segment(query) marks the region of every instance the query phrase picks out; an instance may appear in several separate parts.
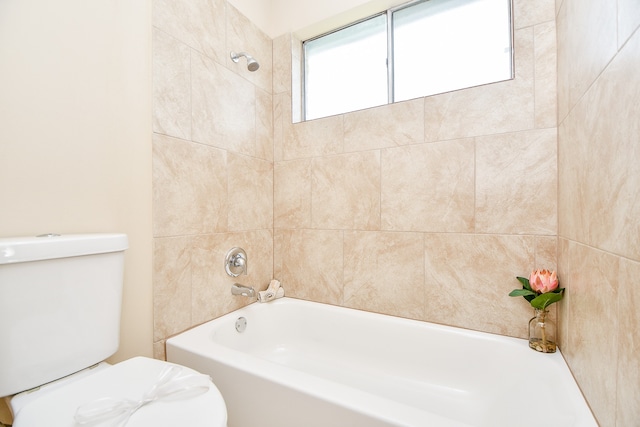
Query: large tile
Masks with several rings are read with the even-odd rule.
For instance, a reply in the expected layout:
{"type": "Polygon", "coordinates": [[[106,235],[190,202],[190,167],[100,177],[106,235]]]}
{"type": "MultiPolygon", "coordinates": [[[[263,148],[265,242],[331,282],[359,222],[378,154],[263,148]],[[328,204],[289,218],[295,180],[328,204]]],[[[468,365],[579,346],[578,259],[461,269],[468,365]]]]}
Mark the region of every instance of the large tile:
{"type": "Polygon", "coordinates": [[[638,260],[640,256],[640,171],[638,164],[640,157],[640,102],[640,72],[640,32],[637,31],[604,72],[585,101],[598,104],[599,115],[595,122],[581,122],[590,132],[588,140],[594,167],[591,176],[593,185],[590,190],[595,199],[590,212],[598,212],[593,216],[592,237],[591,243],[601,248],[638,260]]]}
{"type": "Polygon", "coordinates": [[[286,132],[288,132],[291,125],[291,92],[285,92],[273,95],[272,118],[273,116],[273,157],[274,161],[280,161],[290,157],[286,149],[288,144],[285,142],[286,136],[286,132]]]}
{"type": "MultiPolygon", "coordinates": [[[[571,292],[566,291],[562,300],[557,304],[559,313],[558,318],[558,343],[563,354],[567,354],[570,350],[569,337],[569,309],[571,305],[571,292]]],[[[569,251],[570,241],[561,237],[558,240],[558,268],[557,273],[560,286],[566,288],[570,288],[569,280],[570,276],[569,268],[570,266],[570,256],[569,251]]]]}
{"type": "Polygon", "coordinates": [[[191,326],[191,262],[190,237],[177,237],[175,238],[154,238],[153,251],[153,273],[154,341],[163,340],[176,333],[183,331],[191,326]]]}
{"type": "Polygon", "coordinates": [[[489,136],[476,138],[476,231],[489,233],[536,234],[555,235],[557,231],[557,189],[556,130],[548,129],[489,136]]]}
{"type": "MultiPolygon", "coordinates": [[[[556,37],[557,79],[556,87],[557,91],[557,110],[558,124],[561,124],[570,110],[570,71],[569,54],[570,45],[566,39],[568,30],[567,8],[564,0],[562,0],[562,5],[558,7],[556,22],[556,37]]],[[[559,3],[561,0],[557,0],[559,3]]]]}
{"type": "Polygon", "coordinates": [[[274,237],[274,276],[281,281],[287,295],[303,299],[337,305],[342,305],[343,299],[343,232],[334,230],[275,230],[274,237]]]}
{"type": "Polygon", "coordinates": [[[620,258],[618,313],[619,328],[618,333],[617,405],[616,426],[632,426],[640,420],[640,365],[639,361],[640,349],[640,313],[638,309],[640,305],[640,289],[637,285],[637,281],[640,276],[640,263],[620,258]]]}
{"type": "Polygon", "coordinates": [[[535,236],[535,263],[536,269],[558,270],[558,238],[555,236],[535,236]]]}
{"type": "Polygon", "coordinates": [[[287,99],[286,94],[282,94],[278,98],[282,106],[282,112],[279,116],[282,127],[282,144],[280,151],[276,150],[276,160],[286,160],[309,157],[338,154],[343,152],[343,142],[344,136],[342,115],[329,117],[292,124],[291,117],[291,98],[287,99]]]}
{"type": "Polygon", "coordinates": [[[508,297],[509,291],[521,287],[516,276],[526,276],[534,268],[535,250],[535,239],[530,236],[508,236],[441,233],[442,234],[425,234],[425,320],[440,323],[477,330],[524,338],[528,337],[528,322],[534,312],[524,298],[508,297]]]}
{"type": "Polygon", "coordinates": [[[560,183],[560,216],[563,233],[569,237],[602,249],[634,259],[640,259],[640,240],[637,235],[640,228],[640,170],[637,166],[640,155],[638,140],[640,133],[640,122],[637,118],[640,113],[640,76],[637,71],[640,67],[640,33],[636,33],[629,41],[572,111],[561,127],[560,161],[562,165],[560,183]]]}
{"type": "Polygon", "coordinates": [[[284,34],[273,40],[273,93],[278,94],[284,92],[290,92],[292,83],[292,38],[291,34],[284,34]]]}
{"type": "Polygon", "coordinates": [[[349,307],[403,317],[422,319],[424,314],[424,280],[423,237],[420,233],[370,232],[346,231],[344,237],[344,257],[347,263],[344,270],[344,305],[349,307]]]}
{"type": "Polygon", "coordinates": [[[227,47],[226,63],[229,69],[246,79],[268,93],[272,93],[272,40],[265,34],[254,24],[234,7],[227,2],[227,25],[226,29],[227,47]],[[246,52],[257,60],[261,67],[255,73],[248,70],[245,58],[241,58],[239,62],[235,63],[231,60],[230,51],[241,52],[246,52]]]}
{"type": "Polygon", "coordinates": [[[192,52],[192,74],[191,78],[192,106],[192,137],[195,141],[243,154],[256,156],[256,90],[254,85],[223,66],[196,52],[192,52]]]}
{"type": "Polygon", "coordinates": [[[228,227],[229,231],[260,229],[268,229],[273,227],[273,163],[255,158],[228,153],[228,227]]]}
{"type": "Polygon", "coordinates": [[[172,37],[157,29],[153,29],[153,36],[153,132],[164,134],[185,139],[190,139],[191,131],[190,48],[172,37]]]}
{"type": "Polygon", "coordinates": [[[275,163],[274,171],[274,228],[311,228],[311,159],[302,159],[275,163]]]}
{"type": "Polygon", "coordinates": [[[225,231],[227,227],[227,187],[226,152],[199,144],[155,134],[153,140],[153,236],[165,236],[225,231]]]}
{"type": "Polygon", "coordinates": [[[514,27],[518,29],[554,20],[555,18],[555,0],[541,0],[533,2],[529,0],[513,0],[514,27]]]}
{"type": "Polygon", "coordinates": [[[218,62],[223,64],[225,59],[225,0],[186,0],[182,1],[164,0],[153,0],[153,25],[163,31],[218,62]]]}
{"type": "Polygon", "coordinates": [[[367,152],[355,153],[316,158],[312,162],[312,195],[311,199],[312,217],[312,227],[323,229],[344,229],[377,230],[380,226],[380,154],[377,150],[367,152]]]}
{"type": "Polygon", "coordinates": [[[556,32],[555,21],[534,26],[535,66],[535,128],[548,128],[557,126],[557,92],[556,88],[557,80],[557,63],[556,32]]]}
{"type": "Polygon", "coordinates": [[[292,103],[291,114],[291,118],[294,123],[302,121],[303,111],[303,93],[304,81],[302,56],[303,58],[303,49],[301,40],[292,35],[291,46],[292,55],[291,66],[291,96],[290,98],[292,103]]]}
{"type": "Polygon", "coordinates": [[[562,119],[578,101],[602,71],[617,51],[617,9],[615,1],[607,0],[565,0],[558,15],[557,25],[558,47],[558,79],[560,92],[559,101],[559,117],[562,119]]]}
{"type": "Polygon", "coordinates": [[[375,149],[420,143],[424,141],[424,102],[421,98],[414,100],[401,102],[344,114],[344,151],[348,152],[375,149]]]}
{"type": "Polygon", "coordinates": [[[166,340],[161,340],[159,341],[155,341],[153,344],[153,358],[160,360],[166,361],[166,340]]]}
{"type": "Polygon", "coordinates": [[[515,79],[423,98],[425,102],[425,141],[436,141],[530,129],[534,127],[534,59],[533,28],[530,27],[515,31],[515,79]]]}
{"type": "Polygon", "coordinates": [[[616,398],[616,383],[618,368],[618,333],[619,329],[618,300],[619,258],[583,245],[571,243],[569,250],[569,275],[566,293],[570,293],[568,348],[564,353],[575,377],[601,426],[615,426],[616,398]]]}
{"type": "Polygon", "coordinates": [[[274,145],[273,136],[274,132],[273,113],[273,95],[256,89],[256,136],[255,155],[260,158],[266,160],[273,161],[274,155],[274,145]]]}
{"type": "Polygon", "coordinates": [[[191,326],[203,323],[240,307],[243,301],[239,298],[233,299],[230,293],[231,279],[224,270],[224,259],[226,252],[232,247],[226,244],[225,234],[202,234],[191,238],[192,266],[192,286],[190,294],[190,301],[193,320],[191,326]]]}
{"type": "Polygon", "coordinates": [[[399,231],[468,232],[473,231],[474,223],[474,139],[467,139],[409,146],[383,150],[382,161],[382,198],[381,203],[382,229],[399,231]]]}
{"type": "Polygon", "coordinates": [[[582,143],[584,127],[581,126],[575,115],[570,115],[558,128],[558,160],[559,166],[558,181],[558,233],[563,237],[573,240],[585,242],[589,242],[589,231],[587,209],[588,188],[589,184],[588,177],[590,169],[587,165],[588,151],[587,145],[582,143]]]}

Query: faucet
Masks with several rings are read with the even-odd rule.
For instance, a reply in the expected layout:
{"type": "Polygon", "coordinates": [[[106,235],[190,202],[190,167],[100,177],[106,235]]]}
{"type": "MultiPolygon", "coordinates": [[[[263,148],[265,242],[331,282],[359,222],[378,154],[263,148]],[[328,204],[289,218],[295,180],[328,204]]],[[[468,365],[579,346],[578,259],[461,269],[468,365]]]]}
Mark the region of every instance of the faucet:
{"type": "Polygon", "coordinates": [[[255,291],[253,287],[249,287],[236,283],[232,286],[231,291],[232,295],[239,295],[247,297],[254,297],[255,295],[255,291]]]}

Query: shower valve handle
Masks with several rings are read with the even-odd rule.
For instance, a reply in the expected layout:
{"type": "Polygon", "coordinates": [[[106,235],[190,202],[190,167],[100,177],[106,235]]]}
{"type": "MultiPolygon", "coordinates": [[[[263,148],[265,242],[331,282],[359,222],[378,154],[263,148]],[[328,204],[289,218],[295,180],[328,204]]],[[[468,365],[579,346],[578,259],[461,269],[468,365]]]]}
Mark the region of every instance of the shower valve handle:
{"type": "Polygon", "coordinates": [[[237,277],[242,274],[247,275],[247,256],[245,251],[241,248],[233,248],[229,250],[225,258],[225,269],[228,275],[232,277],[237,277]]]}

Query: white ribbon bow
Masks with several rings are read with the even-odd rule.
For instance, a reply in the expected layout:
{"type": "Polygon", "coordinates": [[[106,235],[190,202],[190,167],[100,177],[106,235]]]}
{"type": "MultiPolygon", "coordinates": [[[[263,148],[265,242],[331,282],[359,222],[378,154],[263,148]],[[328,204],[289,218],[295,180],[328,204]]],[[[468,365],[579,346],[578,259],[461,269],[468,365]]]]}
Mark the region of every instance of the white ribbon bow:
{"type": "Polygon", "coordinates": [[[77,424],[84,426],[91,426],[107,421],[112,421],[107,425],[122,427],[126,425],[132,415],[140,408],[157,400],[174,400],[190,398],[205,393],[209,390],[210,380],[209,376],[200,374],[191,374],[179,376],[182,370],[179,366],[172,365],[165,368],[160,374],[158,380],[150,390],[139,400],[105,397],[79,406],[74,417],[77,424]]]}

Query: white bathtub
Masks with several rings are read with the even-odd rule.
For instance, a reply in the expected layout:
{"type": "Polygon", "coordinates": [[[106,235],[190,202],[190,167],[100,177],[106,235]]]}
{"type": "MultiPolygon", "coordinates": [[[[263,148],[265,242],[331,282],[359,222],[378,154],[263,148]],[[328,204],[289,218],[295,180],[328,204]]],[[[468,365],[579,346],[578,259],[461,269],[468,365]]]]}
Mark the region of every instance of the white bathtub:
{"type": "Polygon", "coordinates": [[[597,425],[561,354],[543,354],[531,350],[525,340],[477,332],[288,298],[267,303],[256,303],[185,332],[167,341],[167,359],[209,374],[225,398],[228,410],[229,427],[375,427],[381,426],[484,427],[588,427],[597,425]],[[236,331],[236,319],[246,318],[246,329],[242,332],[236,331]]]}

